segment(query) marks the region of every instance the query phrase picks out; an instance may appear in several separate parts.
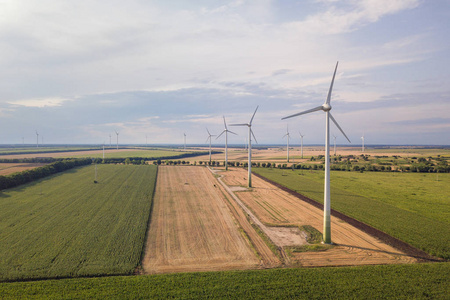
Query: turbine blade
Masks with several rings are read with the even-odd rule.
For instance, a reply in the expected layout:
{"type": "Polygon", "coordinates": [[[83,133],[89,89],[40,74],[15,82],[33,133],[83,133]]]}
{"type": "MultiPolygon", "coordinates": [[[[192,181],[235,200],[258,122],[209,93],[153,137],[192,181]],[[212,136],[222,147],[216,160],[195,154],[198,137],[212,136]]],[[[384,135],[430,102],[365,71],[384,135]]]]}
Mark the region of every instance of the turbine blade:
{"type": "Polygon", "coordinates": [[[224,132],[225,134],[226,130],[223,130],[216,138],[216,141],[224,132]]]}
{"type": "Polygon", "coordinates": [[[332,91],[334,82],[337,69],[338,65],[338,62],[337,62],[333,76],[332,80],[328,94],[326,102],[326,104],[330,104],[331,96],[332,91]]]}
{"type": "Polygon", "coordinates": [[[231,124],[228,126],[248,126],[248,124],[243,123],[241,124],[231,124]]]}
{"type": "Polygon", "coordinates": [[[252,122],[252,121],[255,115],[257,110],[258,110],[259,104],[256,108],[254,113],[249,123],[251,126],[252,122]]]}
{"type": "Polygon", "coordinates": [[[225,129],[227,129],[226,121],[224,116],[223,115],[224,125],[225,129]]]}
{"type": "Polygon", "coordinates": [[[210,138],[212,137],[210,136],[206,139],[205,143],[207,143],[210,138]]]}
{"type": "Polygon", "coordinates": [[[226,131],[235,135],[239,135],[231,131],[228,130],[226,131]]]}
{"type": "Polygon", "coordinates": [[[349,142],[351,143],[351,142],[347,136],[337,122],[331,114],[330,112],[329,115],[331,119],[337,127],[342,133],[349,142]]]}
{"type": "Polygon", "coordinates": [[[309,113],[317,111],[322,110],[322,106],[321,106],[311,109],[295,114],[282,118],[282,120],[293,117],[309,113]]]}
{"type": "Polygon", "coordinates": [[[255,140],[256,143],[258,143],[256,138],[251,128],[250,127],[251,134],[255,140]]]}
{"type": "Polygon", "coordinates": [[[206,129],[208,133],[209,136],[211,136],[211,135],[207,127],[206,128],[206,129]]]}

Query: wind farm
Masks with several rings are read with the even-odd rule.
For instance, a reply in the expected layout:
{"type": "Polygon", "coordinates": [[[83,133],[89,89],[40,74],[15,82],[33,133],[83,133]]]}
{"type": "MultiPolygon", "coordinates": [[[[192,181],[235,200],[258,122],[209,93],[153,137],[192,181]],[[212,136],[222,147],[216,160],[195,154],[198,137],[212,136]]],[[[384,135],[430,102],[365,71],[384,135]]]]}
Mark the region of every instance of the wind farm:
{"type": "Polygon", "coordinates": [[[2,5],[2,44],[0,105],[0,299],[302,299],[448,299],[450,269],[450,121],[448,114],[449,49],[449,8],[441,1],[400,0],[358,1],[188,1],[76,2],[50,0],[40,6],[12,1],[2,5]]]}

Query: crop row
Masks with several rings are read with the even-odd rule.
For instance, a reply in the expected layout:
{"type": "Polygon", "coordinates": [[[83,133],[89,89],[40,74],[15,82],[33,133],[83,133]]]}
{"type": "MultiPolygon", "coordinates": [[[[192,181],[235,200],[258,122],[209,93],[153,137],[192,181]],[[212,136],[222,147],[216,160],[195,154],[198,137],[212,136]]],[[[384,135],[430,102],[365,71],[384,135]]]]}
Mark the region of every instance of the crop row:
{"type": "Polygon", "coordinates": [[[30,282],[0,283],[0,293],[4,299],[24,298],[29,299],[164,299],[304,299],[448,299],[448,279],[450,275],[450,263],[435,263],[433,264],[391,265],[312,269],[279,269],[240,271],[193,273],[184,273],[164,275],[88,278],[53,280],[30,282]]]}
{"type": "Polygon", "coordinates": [[[156,177],[157,167],[150,166],[98,165],[97,183],[94,183],[94,165],[74,169],[28,184],[1,192],[0,202],[0,280],[11,280],[94,275],[131,274],[139,264],[144,242],[156,177]]]}

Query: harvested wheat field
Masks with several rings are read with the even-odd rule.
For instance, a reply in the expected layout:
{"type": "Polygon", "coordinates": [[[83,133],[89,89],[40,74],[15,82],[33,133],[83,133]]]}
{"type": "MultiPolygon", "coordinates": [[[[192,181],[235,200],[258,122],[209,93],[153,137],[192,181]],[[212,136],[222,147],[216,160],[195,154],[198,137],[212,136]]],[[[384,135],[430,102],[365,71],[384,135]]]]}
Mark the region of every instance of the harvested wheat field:
{"type": "Polygon", "coordinates": [[[157,182],[145,253],[142,263],[144,273],[159,273],[216,270],[245,269],[258,268],[261,264],[261,260],[255,253],[251,244],[231,212],[228,206],[224,191],[211,172],[204,167],[186,166],[160,166],[158,173],[157,182]]]}
{"type": "Polygon", "coordinates": [[[11,174],[18,172],[23,172],[21,171],[30,170],[39,167],[45,166],[47,164],[43,163],[0,163],[0,175],[4,175],[3,176],[11,174]]]}
{"type": "MultiPolygon", "coordinates": [[[[332,248],[325,251],[315,252],[292,252],[290,259],[293,264],[304,266],[329,266],[375,264],[408,263],[416,262],[417,260],[390,246],[362,231],[337,218],[332,216],[331,220],[332,232],[332,240],[336,245],[332,248]]],[[[253,188],[247,191],[238,191],[234,192],[265,226],[302,225],[311,225],[322,233],[323,219],[323,211],[258,178],[252,175],[252,182],[253,188]]],[[[247,171],[239,168],[231,168],[223,177],[223,182],[230,186],[246,186],[247,171]]],[[[271,240],[277,244],[276,238],[271,240]]],[[[281,247],[287,244],[277,246],[281,247]]],[[[289,246],[297,246],[293,244],[289,246]]]]}

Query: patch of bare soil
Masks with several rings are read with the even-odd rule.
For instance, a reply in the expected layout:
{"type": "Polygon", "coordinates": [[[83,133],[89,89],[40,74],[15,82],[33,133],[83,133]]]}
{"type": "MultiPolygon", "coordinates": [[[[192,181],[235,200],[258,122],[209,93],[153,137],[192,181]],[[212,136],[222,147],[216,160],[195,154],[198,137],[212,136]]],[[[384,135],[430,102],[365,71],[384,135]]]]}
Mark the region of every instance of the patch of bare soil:
{"type": "MultiPolygon", "coordinates": [[[[249,240],[239,229],[239,224],[230,212],[224,192],[214,176],[205,167],[183,166],[161,166],[159,169],[155,194],[145,253],[142,263],[144,273],[158,273],[218,270],[259,268],[262,260],[256,255],[249,240]]],[[[249,228],[242,228],[244,232],[249,228]]]]}

